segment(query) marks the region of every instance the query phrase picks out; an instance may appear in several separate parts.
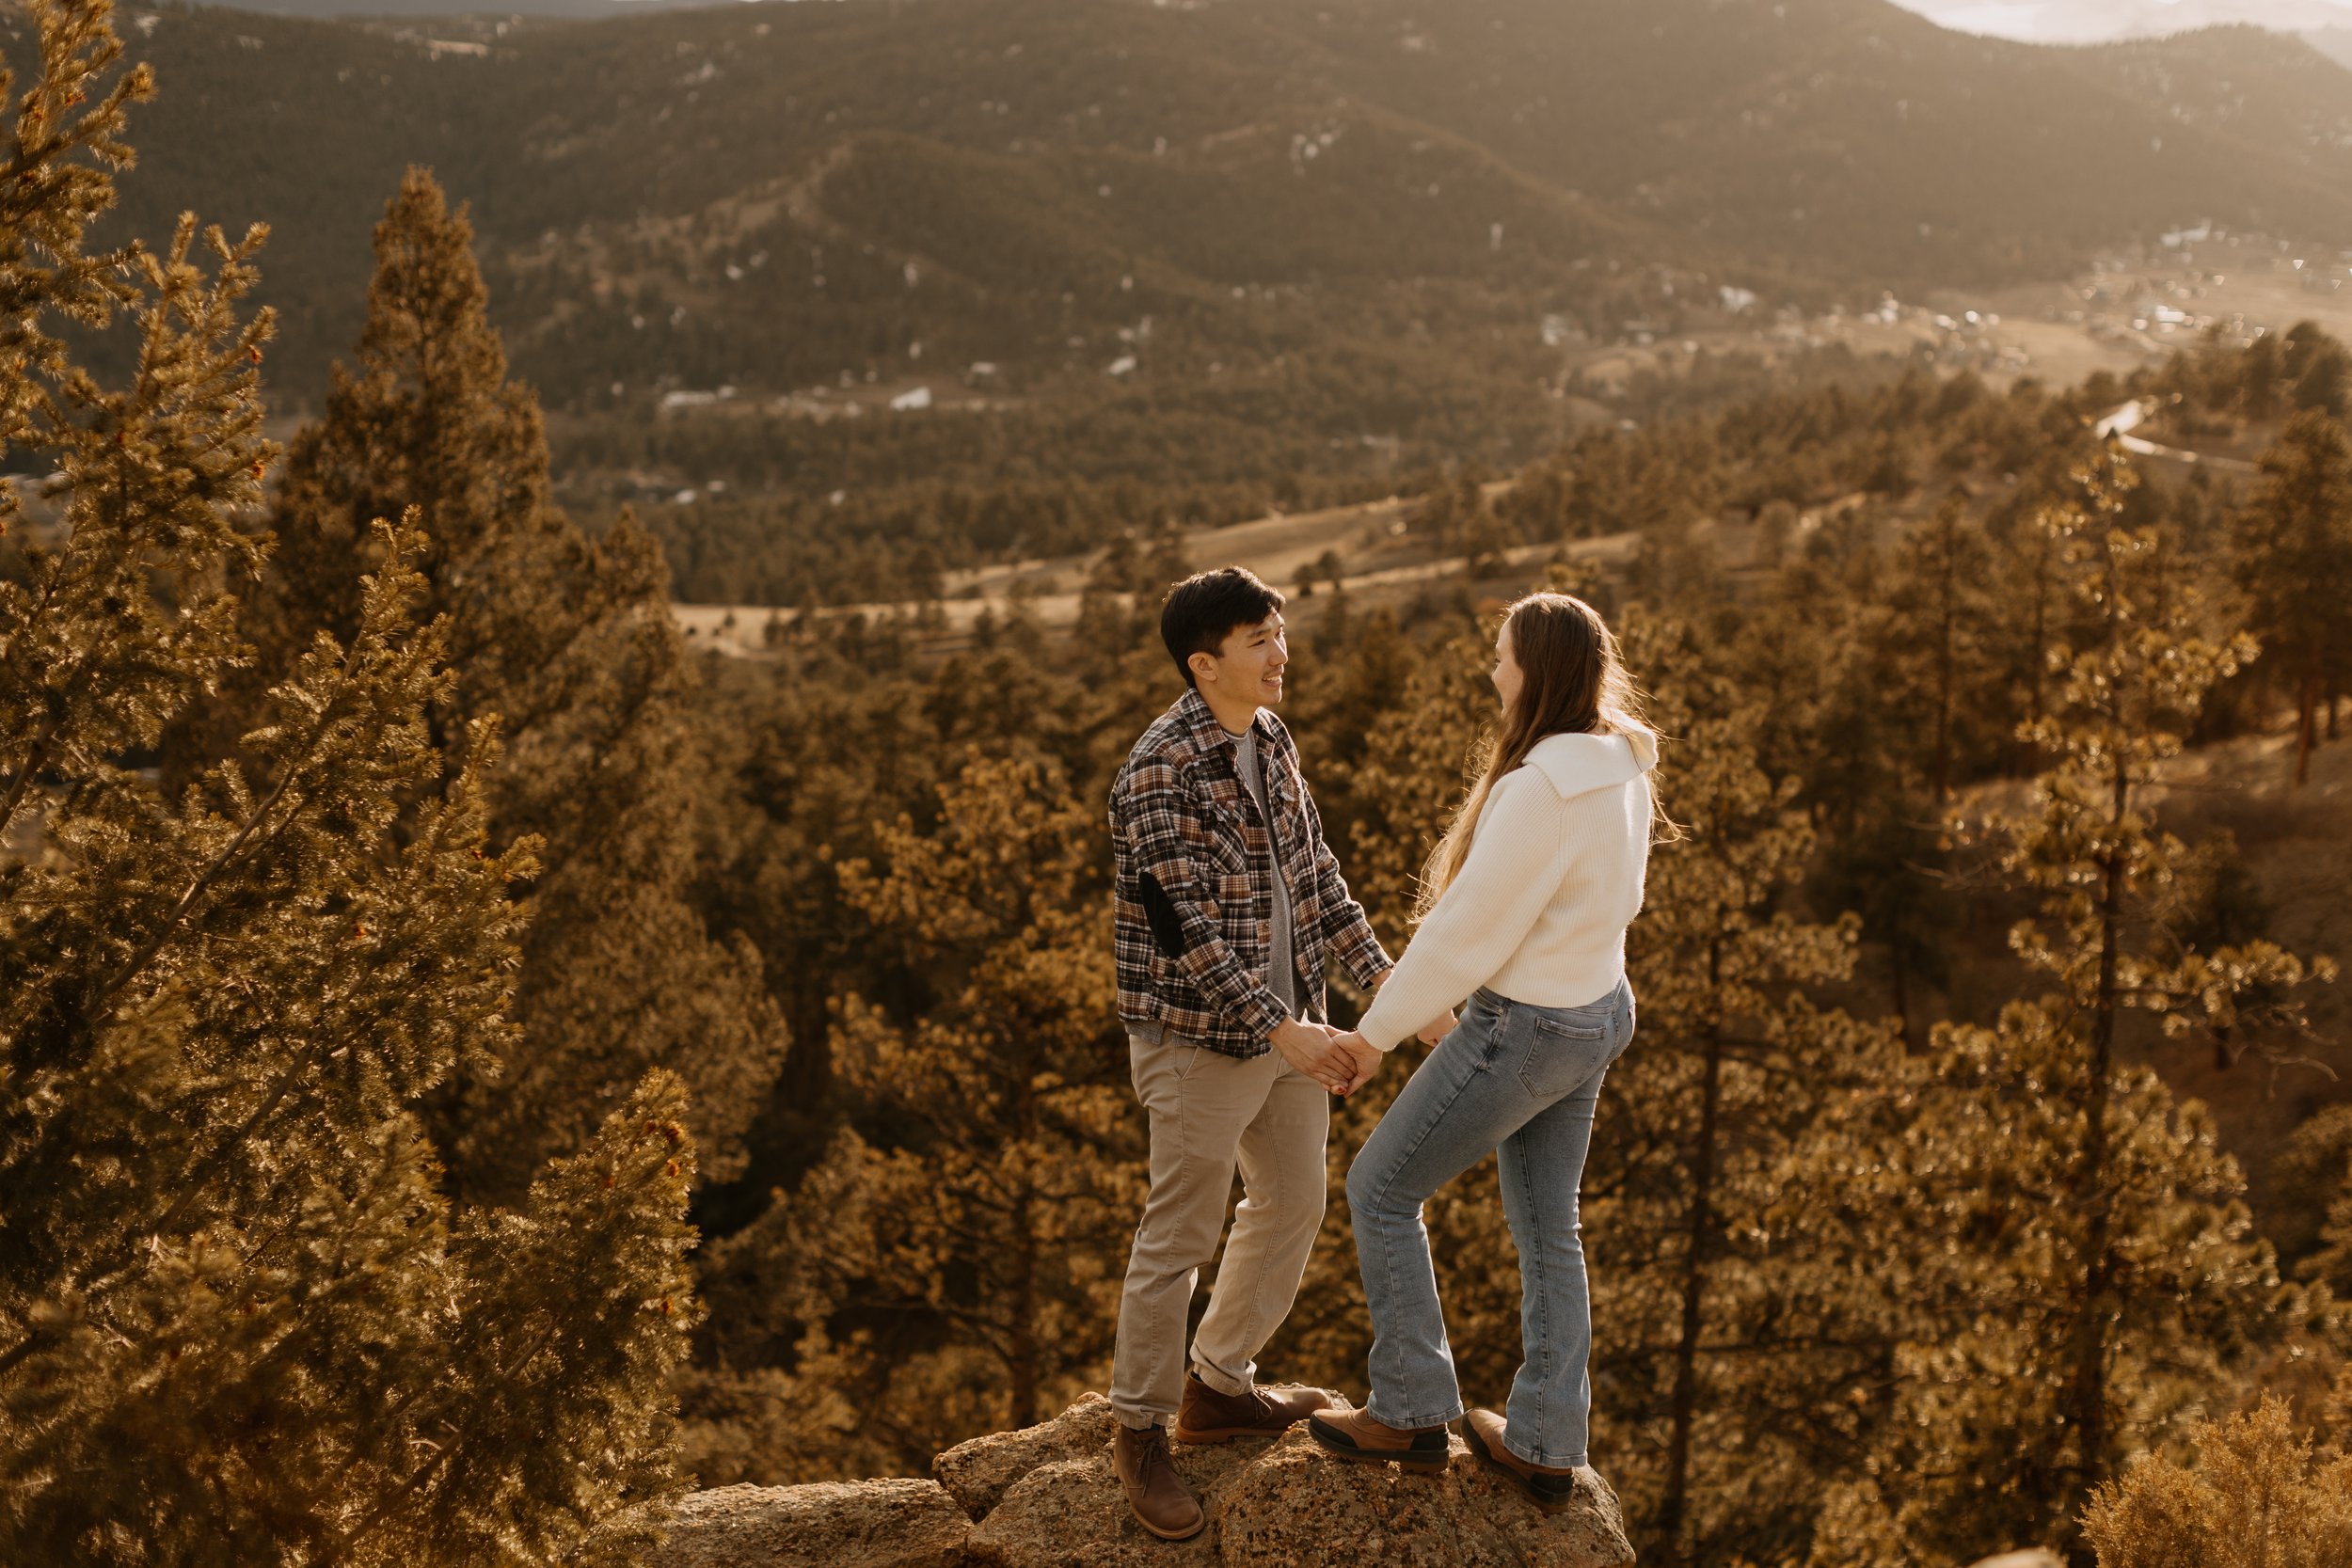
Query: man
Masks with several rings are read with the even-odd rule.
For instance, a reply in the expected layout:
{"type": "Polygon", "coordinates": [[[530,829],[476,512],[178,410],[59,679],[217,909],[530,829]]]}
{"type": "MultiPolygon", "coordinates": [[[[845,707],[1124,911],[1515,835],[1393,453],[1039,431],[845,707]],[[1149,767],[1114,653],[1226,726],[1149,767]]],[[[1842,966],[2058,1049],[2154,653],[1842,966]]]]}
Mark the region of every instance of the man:
{"type": "Polygon", "coordinates": [[[1376,988],[1392,966],[1328,850],[1288,731],[1268,709],[1281,699],[1288,656],[1280,594],[1245,570],[1232,567],[1189,578],[1168,594],[1161,635],[1189,689],[1137,741],[1111,787],[1119,1011],[1129,1034],[1132,1077],[1149,1119],[1151,1188],[1125,1275],[1112,1383],[1116,1465],[1135,1514],[1149,1531],[1173,1541],[1198,1534],[1206,1516],[1169,1462],[1168,1418],[1180,1443],[1274,1434],[1338,1398],[1323,1389],[1259,1390],[1254,1358],[1290,1311],[1323,1213],[1329,1093],[1345,1087],[1354,1070],[1325,1022],[1323,968],[1335,957],[1359,987],[1376,988]],[[1185,1369],[1184,1333],[1198,1271],[1215,1256],[1237,1166],[1246,1191],[1185,1369]]]}

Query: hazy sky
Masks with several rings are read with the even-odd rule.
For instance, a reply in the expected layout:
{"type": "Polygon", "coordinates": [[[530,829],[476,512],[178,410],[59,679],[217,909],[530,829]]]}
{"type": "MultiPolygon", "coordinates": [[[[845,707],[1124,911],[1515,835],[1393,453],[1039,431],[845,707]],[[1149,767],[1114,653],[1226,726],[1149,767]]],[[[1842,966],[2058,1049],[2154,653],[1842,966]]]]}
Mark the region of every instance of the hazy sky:
{"type": "Polygon", "coordinates": [[[1949,28],[2042,41],[2084,41],[2167,32],[2230,22],[2245,22],[2284,30],[2302,30],[2326,26],[2352,26],[2352,0],[1895,0],[1949,28]]]}

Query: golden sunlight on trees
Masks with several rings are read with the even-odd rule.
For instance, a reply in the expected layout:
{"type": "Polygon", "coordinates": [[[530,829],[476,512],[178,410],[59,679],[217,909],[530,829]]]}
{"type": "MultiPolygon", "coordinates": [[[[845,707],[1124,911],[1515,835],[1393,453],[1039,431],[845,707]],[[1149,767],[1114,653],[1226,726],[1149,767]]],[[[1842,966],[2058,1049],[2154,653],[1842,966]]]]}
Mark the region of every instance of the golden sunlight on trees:
{"type": "Polygon", "coordinates": [[[2340,421],[2314,408],[2296,415],[2262,459],[2264,480],[2252,500],[2234,519],[2234,558],[2237,579],[2249,601],[2249,629],[2259,637],[2291,694],[2296,716],[2296,783],[2308,782],[2311,752],[2318,742],[2324,706],[2328,734],[2334,736],[2334,703],[2352,670],[2352,438],[2340,421]]]}
{"type": "Polygon", "coordinates": [[[2334,973],[2263,942],[2201,955],[2162,924],[2160,894],[2188,850],[2150,820],[2142,797],[2208,689],[2253,652],[2243,639],[2207,636],[2199,594],[2161,531],[2129,530],[2119,521],[2131,476],[2103,453],[2076,470],[2072,499],[2042,515],[2086,629],[2062,652],[2050,711],[2034,736],[2049,764],[2027,811],[1989,825],[2012,876],[2039,895],[2042,915],[2015,928],[2010,944],[2049,990],[2010,1003],[1993,1025],[1940,1025],[1915,1091],[1857,1102],[1838,1131],[1849,1160],[1868,1173],[1886,1222],[1913,1239],[1899,1254],[1865,1247],[1850,1262],[1916,1314],[1892,1359],[1895,1386],[1884,1447],[1827,1503],[1816,1561],[1951,1562],[1987,1540],[2072,1540],[2077,1510],[2129,1452],[2174,1446],[2231,1372],[2313,1312],[2318,1302],[2279,1279],[2269,1245],[2251,1232],[2237,1164],[2218,1148],[2203,1107],[2177,1101],[2153,1071],[2119,1060],[2119,1036],[2134,1015],[2153,1014],[2167,1034],[2238,1026],[2240,1001],[2256,997],[2281,1022],[2296,1014],[2298,987],[2334,973]]]}
{"type": "Polygon", "coordinates": [[[1651,684],[1669,747],[1659,796],[1679,829],[1655,850],[1643,915],[1629,934],[1629,960],[1640,1007],[1639,1041],[1612,1072],[1598,1115],[1611,1128],[1586,1182],[1597,1302],[1612,1329],[1596,1365],[1596,1385],[1646,1462],[1625,1465],[1618,1482],[1662,1562],[1716,1561],[1730,1541],[1801,1540],[1809,1522],[1804,1480],[1829,1464],[1840,1414],[1819,1408],[1839,1399],[1878,1346],[1843,1323],[1805,1249],[1819,1239],[1809,1227],[1775,1225],[1792,1149],[1853,1079],[1899,1072],[1900,1046],[1894,1030],[1814,1004],[1805,989],[1842,981],[1851,970],[1858,923],[1850,915],[1824,924],[1796,918],[1783,906],[1814,849],[1814,832],[1794,804],[1795,782],[1772,780],[1755,760],[1758,714],[1703,668],[1687,628],[1642,616],[1629,626],[1629,658],[1651,684]]]}
{"type": "Polygon", "coordinates": [[[487,847],[488,783],[499,759],[493,720],[469,721],[456,756],[437,741],[431,717],[452,694],[439,625],[420,623],[421,519],[373,523],[344,628],[305,639],[230,752],[168,794],[135,760],[244,658],[239,603],[223,586],[264,547],[237,529],[268,464],[255,385],[268,318],[239,319],[259,233],[235,245],[184,219],[165,253],[84,254],[80,237],[123,162],[121,105],[145,94],[143,71],[102,93],[90,77],[118,54],[103,4],[35,4],[40,55],[0,179],[0,445],[48,461],[63,478],[63,524],[0,587],[0,1532],[14,1561],[617,1564],[637,1537],[625,1511],[675,1490],[668,1386],[694,1314],[684,1209],[694,1163],[675,1080],[645,1075],[581,1150],[544,1167],[516,1208],[458,1208],[446,1199],[419,1107],[456,1069],[506,1044],[520,915],[504,890],[534,869],[532,841],[487,847]],[[75,365],[59,322],[137,332],[136,372],[106,387],[75,365]]]}
{"type": "Polygon", "coordinates": [[[2352,1560],[2352,1459],[2296,1430],[2287,1402],[2272,1395],[2255,1408],[2200,1427],[2196,1434],[2196,1465],[2191,1469],[2155,1453],[2137,1461],[2095,1495],[2084,1516],[2084,1530],[2102,1568],[2329,1568],[2352,1560]]]}
{"type": "Polygon", "coordinates": [[[537,1161],[577,1143],[648,1066],[664,1066],[687,1082],[714,1177],[731,1177],[743,1163],[741,1136],[780,1064],[785,1031],[748,942],[712,933],[688,896],[715,799],[691,716],[696,679],[668,609],[668,578],[656,546],[627,516],[596,542],[551,505],[540,411],[531,388],[508,379],[463,213],[451,214],[429,174],[410,168],[375,233],[376,265],[356,371],[339,371],[325,419],[295,436],[274,521],[280,541],[263,594],[262,679],[320,624],[336,631],[349,620],[349,565],[367,555],[366,519],[415,505],[430,522],[421,614],[444,617],[456,684],[434,733],[459,746],[470,717],[498,713],[508,759],[490,783],[491,830],[499,838],[535,834],[543,868],[529,887],[515,1039],[499,1053],[496,1077],[469,1073],[436,1111],[459,1183],[490,1196],[515,1194],[537,1161]]]}
{"type": "MultiPolygon", "coordinates": [[[[907,816],[879,832],[877,859],[838,867],[846,903],[894,961],[920,976],[934,1005],[904,1019],[851,994],[842,1001],[833,1049],[836,1074],[884,1135],[841,1131],[806,1187],[824,1198],[779,1211],[722,1248],[713,1270],[785,1285],[801,1299],[797,1367],[771,1393],[826,1412],[836,1430],[803,1436],[803,1465],[858,1456],[918,1467],[961,1433],[1036,1421],[1106,1374],[1126,1245],[1144,1196],[1140,1117],[1125,1081],[1123,1039],[1114,1015],[1108,891],[1096,864],[1097,815],[1075,804],[1045,765],[975,756],[939,794],[937,825],[925,832],[907,816]]],[[[714,1388],[700,1402],[742,1404],[745,1395],[714,1388]]]]}

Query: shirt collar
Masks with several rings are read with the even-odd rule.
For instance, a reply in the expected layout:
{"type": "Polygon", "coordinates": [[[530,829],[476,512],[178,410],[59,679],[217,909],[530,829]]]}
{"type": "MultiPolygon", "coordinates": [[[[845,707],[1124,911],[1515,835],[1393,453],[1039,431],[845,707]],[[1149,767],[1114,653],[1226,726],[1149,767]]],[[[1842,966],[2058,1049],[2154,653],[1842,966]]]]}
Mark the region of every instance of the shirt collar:
{"type": "MultiPolygon", "coordinates": [[[[1189,689],[1177,705],[1186,721],[1197,742],[1220,747],[1230,751],[1235,747],[1239,737],[1225,729],[1203,697],[1194,689],[1189,689]]],[[[1266,721],[1264,709],[1261,707],[1253,719],[1249,733],[1263,740],[1271,739],[1271,731],[1266,721]]]]}

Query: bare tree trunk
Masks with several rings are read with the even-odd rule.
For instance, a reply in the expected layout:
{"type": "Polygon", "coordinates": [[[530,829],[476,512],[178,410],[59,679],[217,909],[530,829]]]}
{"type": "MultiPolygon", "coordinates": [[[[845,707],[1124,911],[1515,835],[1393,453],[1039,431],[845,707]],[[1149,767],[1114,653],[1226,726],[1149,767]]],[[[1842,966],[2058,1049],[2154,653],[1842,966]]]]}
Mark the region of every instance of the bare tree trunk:
{"type": "MultiPolygon", "coordinates": [[[[2058,1525],[2069,1544],[2069,1560],[2088,1565],[2090,1559],[2075,1520],[2091,1492],[2106,1480],[2107,1354],[2112,1318],[2115,1262],[2111,1248],[2112,1196],[2109,1190],[2109,1117],[2115,1026],[2121,1005],[2118,991],[2128,871],[2121,852],[2110,848],[2102,864],[2099,959],[2090,1008],[2084,1148],[2076,1184],[2075,1206],[2085,1216],[2083,1294],[2076,1322],[2071,1415],[2077,1444],[2074,1491],[2061,1501],[2058,1525]]],[[[2132,804],[2129,764],[2120,752],[2113,760],[2110,781],[2110,827],[2124,822],[2132,804]]],[[[2116,718],[2124,716],[2123,692],[2110,698],[2116,718]]]]}
{"type": "MultiPolygon", "coordinates": [[[[2038,727],[2043,717],[2043,695],[2048,638],[2047,616],[2047,560],[2049,548],[2045,541],[2044,560],[2038,563],[2033,606],[2028,721],[2038,727]]],[[[2025,742],[2024,773],[2039,772],[2041,766],[2041,749],[2037,740],[2025,742]]]]}
{"type": "Polygon", "coordinates": [[[1932,784],[1938,807],[1948,802],[1951,767],[1950,733],[1954,699],[1954,668],[1958,591],[1955,562],[1957,529],[1947,516],[1944,524],[1941,551],[1939,638],[1937,651],[1937,688],[1932,784]]]}
{"type": "MultiPolygon", "coordinates": [[[[1665,1494],[1661,1508],[1659,1562],[1662,1568],[1678,1568],[1683,1560],[1683,1535],[1688,1498],[1691,1445],[1696,1401],[1696,1359],[1702,1329],[1708,1245],[1713,1227],[1712,1197],[1720,1109],[1723,1048],[1720,1023],[1710,1025],[1707,1041],[1701,1124],[1694,1156],[1689,1239],[1682,1294],[1680,1330],[1676,1351],[1676,1377],[1671,1402],[1671,1428],[1665,1494]]],[[[1720,952],[1710,952],[1710,983],[1720,984],[1720,952]]]]}
{"type": "Polygon", "coordinates": [[[1898,1018],[1899,1035],[1907,1053],[1915,1049],[1910,1005],[1910,968],[1899,930],[1889,943],[1891,1002],[1898,1018]]]}
{"type": "Polygon", "coordinates": [[[2307,673],[2297,689],[2297,742],[2294,784],[2299,787],[2308,782],[2310,758],[2317,741],[2317,710],[2320,684],[2317,675],[2307,673]]]}

